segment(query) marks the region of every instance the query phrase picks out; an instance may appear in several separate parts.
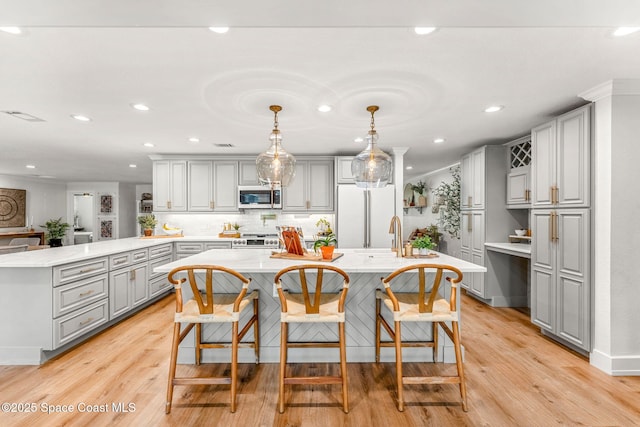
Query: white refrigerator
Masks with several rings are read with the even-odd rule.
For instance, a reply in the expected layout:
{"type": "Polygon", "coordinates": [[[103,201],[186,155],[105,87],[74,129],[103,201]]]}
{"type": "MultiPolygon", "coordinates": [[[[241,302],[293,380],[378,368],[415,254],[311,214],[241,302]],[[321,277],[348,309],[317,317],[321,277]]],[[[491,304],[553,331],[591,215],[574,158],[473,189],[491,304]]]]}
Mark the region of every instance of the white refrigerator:
{"type": "Polygon", "coordinates": [[[337,246],[341,248],[392,248],[393,234],[389,234],[389,229],[392,217],[395,213],[395,193],[393,184],[385,187],[366,190],[352,185],[338,185],[338,195],[336,229],[337,246]]]}

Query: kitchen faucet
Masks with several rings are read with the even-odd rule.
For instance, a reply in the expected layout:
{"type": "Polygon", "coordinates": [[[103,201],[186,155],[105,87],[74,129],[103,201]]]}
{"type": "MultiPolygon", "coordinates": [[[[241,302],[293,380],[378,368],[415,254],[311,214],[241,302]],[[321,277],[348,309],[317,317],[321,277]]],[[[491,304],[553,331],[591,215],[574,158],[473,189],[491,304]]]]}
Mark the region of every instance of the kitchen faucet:
{"type": "Polygon", "coordinates": [[[397,257],[402,257],[402,238],[401,223],[399,217],[396,215],[394,215],[391,220],[389,231],[389,234],[394,234],[394,243],[392,247],[392,251],[396,251],[397,257]]]}

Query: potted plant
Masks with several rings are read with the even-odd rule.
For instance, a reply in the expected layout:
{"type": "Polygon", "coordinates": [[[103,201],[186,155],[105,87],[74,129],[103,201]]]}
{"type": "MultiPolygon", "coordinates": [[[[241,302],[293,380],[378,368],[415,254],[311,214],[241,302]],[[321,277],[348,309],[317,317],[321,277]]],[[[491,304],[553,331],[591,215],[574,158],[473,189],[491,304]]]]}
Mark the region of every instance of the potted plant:
{"type": "Polygon", "coordinates": [[[326,236],[332,234],[333,232],[331,228],[330,222],[325,218],[320,218],[316,223],[316,227],[318,227],[320,231],[319,230],[318,235],[321,235],[326,236]]]}
{"type": "Polygon", "coordinates": [[[50,219],[43,225],[40,226],[47,229],[47,236],[48,242],[51,247],[58,247],[62,246],[62,239],[65,235],[67,230],[71,225],[67,223],[62,221],[62,217],[57,219],[50,219]]]}
{"type": "Polygon", "coordinates": [[[138,222],[142,228],[145,236],[150,236],[153,234],[153,230],[158,222],[153,214],[149,214],[138,217],[138,222]]]}
{"type": "Polygon", "coordinates": [[[325,236],[321,237],[315,240],[313,248],[316,253],[319,247],[322,253],[322,259],[332,259],[335,246],[334,246],[337,241],[335,235],[336,234],[331,233],[325,236]]]}
{"type": "Polygon", "coordinates": [[[414,248],[418,249],[420,255],[428,255],[430,248],[431,250],[435,246],[430,237],[425,235],[415,239],[412,244],[414,248]]]}
{"type": "Polygon", "coordinates": [[[412,190],[417,193],[419,194],[417,205],[417,206],[421,207],[427,205],[427,201],[426,197],[424,193],[427,188],[426,183],[420,180],[414,185],[412,185],[412,190]]]}

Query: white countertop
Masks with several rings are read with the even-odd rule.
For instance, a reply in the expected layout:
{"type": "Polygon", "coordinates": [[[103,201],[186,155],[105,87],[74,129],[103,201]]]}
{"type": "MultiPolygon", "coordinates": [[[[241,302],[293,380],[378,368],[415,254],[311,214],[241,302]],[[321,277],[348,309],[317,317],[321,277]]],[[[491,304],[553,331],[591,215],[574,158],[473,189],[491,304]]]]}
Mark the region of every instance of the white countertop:
{"type": "Polygon", "coordinates": [[[485,247],[489,250],[515,256],[526,258],[531,258],[531,244],[527,243],[514,243],[498,242],[496,243],[485,243],[485,247]]]}
{"type": "Polygon", "coordinates": [[[176,237],[152,239],[143,239],[136,237],[74,245],[31,251],[0,255],[0,267],[51,267],[91,258],[109,255],[116,253],[143,248],[176,241],[226,241],[231,239],[214,236],[192,236],[184,237],[176,236],[176,237]]]}
{"type": "MultiPolygon", "coordinates": [[[[442,253],[436,258],[419,259],[411,258],[398,258],[388,249],[342,249],[336,248],[336,252],[345,254],[329,264],[351,273],[392,272],[399,268],[413,264],[426,263],[448,264],[457,267],[463,272],[487,272],[486,268],[442,253]]],[[[222,265],[242,273],[274,273],[288,266],[304,263],[311,263],[326,264],[326,262],[280,259],[270,258],[272,249],[261,249],[222,251],[214,249],[166,264],[157,268],[153,271],[165,273],[179,266],[198,264],[207,264],[222,265]]]]}

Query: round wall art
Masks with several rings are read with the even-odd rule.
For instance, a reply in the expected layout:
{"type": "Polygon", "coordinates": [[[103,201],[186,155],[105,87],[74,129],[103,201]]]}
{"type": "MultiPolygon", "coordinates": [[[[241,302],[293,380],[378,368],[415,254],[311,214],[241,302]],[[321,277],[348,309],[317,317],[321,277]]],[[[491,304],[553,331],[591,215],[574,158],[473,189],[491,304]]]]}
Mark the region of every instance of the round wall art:
{"type": "Polygon", "coordinates": [[[25,227],[26,197],[26,190],[8,189],[0,188],[0,228],[19,227],[25,227]]]}

